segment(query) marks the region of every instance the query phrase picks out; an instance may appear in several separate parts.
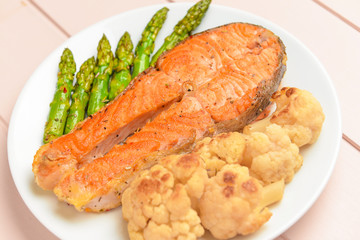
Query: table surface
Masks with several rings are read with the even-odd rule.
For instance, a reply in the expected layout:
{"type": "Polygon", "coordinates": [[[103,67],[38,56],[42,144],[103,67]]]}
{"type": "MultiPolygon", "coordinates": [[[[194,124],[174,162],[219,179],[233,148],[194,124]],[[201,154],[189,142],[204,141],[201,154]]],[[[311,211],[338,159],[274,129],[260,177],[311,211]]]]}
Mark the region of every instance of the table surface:
{"type": "MultiPolygon", "coordinates": [[[[302,218],[276,239],[360,239],[360,230],[358,224],[360,192],[358,190],[360,162],[360,111],[355,102],[360,103],[360,64],[360,1],[356,0],[255,0],[251,1],[241,0],[213,0],[213,3],[219,4],[247,11],[272,21],[290,32],[306,45],[320,60],[327,70],[331,77],[339,98],[342,115],[342,129],[343,135],[339,154],[334,171],[324,190],[316,202],[302,218]]],[[[181,2],[174,0],[139,0],[135,1],[115,0],[80,0],[76,1],[68,0],[0,0],[0,64],[3,76],[0,80],[4,90],[0,95],[0,229],[2,239],[58,239],[45,228],[32,214],[26,206],[17,191],[11,176],[7,159],[7,135],[10,117],[17,98],[26,81],[46,56],[67,39],[86,27],[110,16],[133,9],[154,4],[181,2]]]]}

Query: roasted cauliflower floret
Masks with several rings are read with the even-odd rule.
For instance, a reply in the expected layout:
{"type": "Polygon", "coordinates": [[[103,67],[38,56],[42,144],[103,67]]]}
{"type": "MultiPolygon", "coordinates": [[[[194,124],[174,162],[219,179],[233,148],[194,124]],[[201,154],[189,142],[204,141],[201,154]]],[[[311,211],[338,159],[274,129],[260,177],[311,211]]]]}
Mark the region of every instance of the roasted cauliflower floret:
{"type": "Polygon", "coordinates": [[[203,161],[198,154],[192,153],[184,155],[171,155],[166,157],[160,161],[160,164],[166,168],[171,171],[175,179],[175,182],[183,184],[190,198],[191,198],[192,206],[196,211],[198,202],[198,201],[203,194],[206,182],[208,179],[207,173],[205,169],[205,165],[203,161]]]}
{"type": "Polygon", "coordinates": [[[271,183],[284,179],[285,183],[289,183],[293,178],[294,174],[299,170],[303,163],[303,159],[299,152],[299,147],[291,142],[291,141],[285,130],[276,124],[271,124],[265,128],[265,133],[257,132],[251,133],[247,137],[247,144],[245,150],[246,162],[250,169],[251,175],[262,181],[265,185],[271,183]]]}
{"type": "Polygon", "coordinates": [[[205,138],[197,143],[192,153],[179,155],[171,155],[166,157],[150,169],[140,173],[125,191],[122,198],[123,208],[123,216],[128,222],[128,228],[130,239],[196,239],[204,234],[204,228],[208,229],[215,238],[222,239],[232,238],[238,234],[246,235],[254,232],[269,220],[272,215],[266,207],[282,199],[285,183],[289,183],[302,165],[303,159],[299,152],[299,147],[314,143],[317,139],[320,133],[324,119],[323,111],[318,101],[307,91],[294,88],[283,88],[272,96],[272,101],[276,104],[277,108],[271,116],[253,123],[245,127],[242,133],[235,132],[220,134],[212,138],[205,138]]]}
{"type": "Polygon", "coordinates": [[[220,172],[209,180],[204,193],[200,200],[200,216],[203,226],[210,231],[213,236],[219,239],[227,239],[236,236],[237,234],[246,235],[254,232],[270,219],[271,213],[266,206],[278,201],[282,198],[284,187],[284,181],[269,185],[269,189],[265,191],[259,181],[249,175],[248,168],[235,164],[228,164],[223,167],[220,172]]]}
{"type": "Polygon", "coordinates": [[[245,138],[241,133],[235,132],[230,133],[226,133],[220,134],[212,138],[208,137],[198,142],[193,152],[199,154],[204,161],[206,166],[207,171],[209,176],[214,176],[224,165],[228,164],[241,163],[245,147],[245,138]]]}
{"type": "Polygon", "coordinates": [[[302,165],[303,160],[299,152],[299,147],[292,143],[288,135],[288,131],[279,125],[268,122],[260,127],[262,132],[244,131],[245,135],[237,132],[221,134],[213,138],[207,138],[199,142],[194,149],[194,153],[200,154],[201,159],[205,162],[206,168],[210,177],[215,175],[219,171],[227,164],[239,164],[249,168],[252,176],[256,177],[264,184],[269,184],[284,179],[286,183],[291,181],[295,173],[299,170],[302,165]]]}
{"type": "Polygon", "coordinates": [[[316,141],[320,134],[325,117],[321,106],[317,99],[308,91],[295,88],[282,88],[280,92],[272,96],[273,101],[277,104],[277,109],[272,116],[270,121],[284,127],[287,131],[292,141],[300,147],[306,144],[311,144],[316,141]]]}
{"type": "Polygon", "coordinates": [[[289,136],[292,142],[296,144],[299,147],[303,146],[307,144],[312,144],[316,141],[320,134],[325,117],[321,106],[317,99],[308,91],[295,88],[284,87],[284,88],[272,95],[272,101],[276,103],[276,109],[270,118],[259,121],[249,125],[244,129],[244,133],[255,132],[255,131],[262,132],[266,126],[272,123],[276,123],[284,128],[289,136]]]}
{"type": "Polygon", "coordinates": [[[207,174],[198,156],[191,154],[185,155],[177,155],[169,156],[162,160],[164,166],[159,164],[154,166],[149,170],[143,171],[134,179],[129,188],[125,190],[122,200],[123,218],[128,221],[128,230],[130,239],[160,240],[163,239],[196,239],[204,234],[204,230],[200,223],[200,219],[197,213],[192,207],[192,201],[197,200],[202,196],[207,178],[207,174]]]}

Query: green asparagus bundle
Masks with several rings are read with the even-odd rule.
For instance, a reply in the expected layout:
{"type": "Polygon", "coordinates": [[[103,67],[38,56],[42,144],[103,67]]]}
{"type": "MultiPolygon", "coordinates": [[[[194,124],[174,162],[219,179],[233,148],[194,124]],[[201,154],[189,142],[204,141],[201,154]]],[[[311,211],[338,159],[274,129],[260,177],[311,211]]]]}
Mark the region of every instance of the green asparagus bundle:
{"type": "Polygon", "coordinates": [[[74,76],[76,69],[76,65],[72,53],[67,47],[63,52],[59,66],[58,79],[57,84],[57,88],[53,100],[50,105],[50,111],[48,119],[45,128],[43,142],[47,143],[63,135],[66,120],[68,112],[70,105],[70,100],[71,94],[73,87],[73,82],[74,76]]]}
{"type": "Polygon", "coordinates": [[[89,97],[91,88],[94,78],[95,58],[91,57],[84,62],[81,66],[79,71],[76,75],[77,82],[76,83],[74,92],[72,96],[72,101],[69,112],[66,122],[65,130],[65,134],[69,133],[75,126],[80,121],[84,120],[85,116],[86,109],[89,101],[89,97]]]}
{"type": "Polygon", "coordinates": [[[201,0],[191,7],[188,11],[184,18],[180,20],[174,28],[174,31],[170,35],[166,37],[163,44],[153,56],[151,61],[150,66],[154,66],[158,58],[163,52],[171,49],[177,44],[189,36],[194,29],[199,25],[209,6],[212,0],[201,0]]]}
{"type": "Polygon", "coordinates": [[[112,78],[110,83],[110,87],[109,100],[111,101],[127,87],[131,80],[130,68],[134,60],[134,55],[132,52],[133,48],[133,44],[130,37],[129,33],[126,31],[120,39],[115,53],[114,68],[115,73],[112,78]]]}
{"type": "Polygon", "coordinates": [[[157,11],[145,28],[142,34],[142,37],[137,46],[135,50],[135,57],[132,78],[134,78],[140,73],[149,67],[150,61],[150,56],[154,49],[155,41],[157,35],[166,19],[167,13],[169,9],[165,7],[157,11]]]}
{"type": "Polygon", "coordinates": [[[96,112],[105,105],[108,101],[108,88],[110,76],[113,70],[113,55],[110,44],[104,33],[102,38],[99,42],[97,50],[98,50],[95,71],[94,69],[95,77],[91,91],[90,95],[89,104],[87,112],[88,115],[94,114],[96,112]]]}

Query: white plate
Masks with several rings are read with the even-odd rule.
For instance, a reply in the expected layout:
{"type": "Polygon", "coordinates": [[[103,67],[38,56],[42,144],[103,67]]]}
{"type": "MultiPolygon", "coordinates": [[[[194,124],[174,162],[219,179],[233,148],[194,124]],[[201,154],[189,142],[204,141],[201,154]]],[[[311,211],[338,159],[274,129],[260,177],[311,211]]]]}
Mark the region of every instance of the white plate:
{"type": "MultiPolygon", "coordinates": [[[[78,69],[81,63],[92,55],[96,55],[96,45],[104,32],[107,36],[114,50],[121,35],[126,31],[130,32],[133,42],[137,42],[144,27],[153,14],[164,5],[156,5],[123,13],[100,22],[84,30],[68,40],[54,51],[36,70],[26,84],[18,99],[12,114],[8,136],[8,157],[12,175],[19,192],[27,206],[33,213],[49,230],[62,239],[127,239],[126,223],[122,219],[120,208],[102,214],[84,213],[79,213],[72,207],[58,201],[52,192],[43,191],[35,184],[31,166],[35,152],[41,146],[44,126],[49,110],[49,104],[52,99],[55,88],[59,59],[64,48],[69,47],[73,52],[78,69]]],[[[264,19],[242,11],[216,5],[211,5],[197,32],[213,27],[232,22],[247,22],[262,25],[281,37],[286,47],[288,57],[287,70],[282,85],[293,86],[308,90],[313,93],[323,106],[326,118],[320,138],[315,144],[303,150],[304,164],[291,183],[287,185],[284,197],[280,204],[272,207],[273,217],[255,234],[245,237],[239,237],[239,239],[271,239],[279,235],[292,225],[306,212],[319,196],[332,172],[337,156],[341,137],[339,104],[331,80],[323,67],[313,54],[301,43],[286,31],[264,19]]],[[[170,9],[168,17],[157,39],[156,46],[160,46],[164,38],[171,32],[173,27],[185,14],[191,3],[164,4],[170,9]]]]}

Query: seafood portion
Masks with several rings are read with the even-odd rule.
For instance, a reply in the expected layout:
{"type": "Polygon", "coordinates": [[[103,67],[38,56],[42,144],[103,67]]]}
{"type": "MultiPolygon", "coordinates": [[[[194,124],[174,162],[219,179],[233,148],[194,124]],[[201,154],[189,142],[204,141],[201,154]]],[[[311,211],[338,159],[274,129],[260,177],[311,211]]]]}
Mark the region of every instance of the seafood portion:
{"type": "Polygon", "coordinates": [[[153,68],[135,80],[128,88],[125,93],[96,113],[90,116],[74,128],[70,133],[52,141],[42,146],[38,151],[34,159],[33,168],[38,185],[44,189],[48,190],[52,190],[66,171],[77,168],[79,164],[85,163],[102,156],[107,152],[115,145],[121,142],[136,130],[144,126],[146,122],[151,120],[162,111],[173,103],[181,99],[182,93],[182,83],[153,68]]]}
{"type": "Polygon", "coordinates": [[[33,169],[38,185],[45,189],[54,190],[55,194],[62,200],[74,205],[78,210],[101,211],[121,205],[121,194],[131,179],[141,170],[155,164],[159,157],[172,153],[189,150],[195,142],[205,137],[219,133],[239,130],[256,118],[269,103],[271,95],[276,91],[285,71],[286,56],[284,47],[280,39],[270,31],[259,26],[242,23],[234,23],[206,31],[188,38],[173,49],[161,55],[155,67],[138,76],[124,93],[91,117],[80,124],[70,133],[41,147],[34,158],[33,169]],[[137,128],[142,128],[130,136],[137,128]]]}
{"type": "Polygon", "coordinates": [[[73,172],[69,172],[68,175],[61,180],[54,190],[55,194],[62,200],[72,204],[79,210],[84,210],[101,211],[107,209],[113,208],[120,205],[121,195],[122,191],[127,187],[128,182],[141,170],[149,167],[155,164],[158,159],[168,154],[177,152],[189,146],[197,140],[208,134],[210,128],[214,128],[214,124],[210,116],[193,97],[187,97],[180,102],[161,114],[153,121],[147,124],[143,129],[127,139],[124,145],[117,145],[108,153],[103,157],[95,160],[85,165],[81,168],[73,172]]]}

